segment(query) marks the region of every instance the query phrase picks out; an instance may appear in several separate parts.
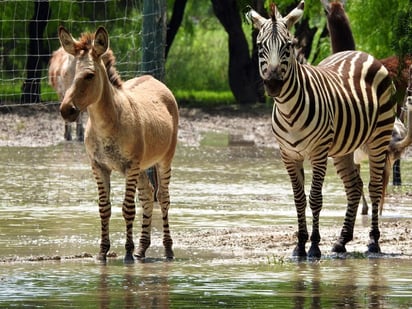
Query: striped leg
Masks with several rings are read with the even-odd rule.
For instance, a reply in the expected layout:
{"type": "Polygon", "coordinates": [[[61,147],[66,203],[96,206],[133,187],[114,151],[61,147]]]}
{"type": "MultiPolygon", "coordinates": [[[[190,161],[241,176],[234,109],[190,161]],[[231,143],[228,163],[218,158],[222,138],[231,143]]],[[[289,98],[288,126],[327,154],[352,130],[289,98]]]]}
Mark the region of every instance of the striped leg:
{"type": "Polygon", "coordinates": [[[174,255],[172,248],[173,243],[170,232],[168,216],[168,212],[170,205],[169,185],[171,177],[171,169],[170,165],[164,167],[159,165],[158,174],[159,172],[159,180],[158,199],[160,207],[161,207],[163,223],[163,243],[165,250],[165,255],[167,259],[173,259],[174,255]]]}
{"type": "Polygon", "coordinates": [[[133,225],[135,217],[136,212],[135,207],[135,197],[138,179],[139,179],[140,169],[138,165],[131,168],[126,171],[126,185],[125,196],[122,208],[123,217],[125,221],[126,227],[126,239],[125,248],[126,252],[124,260],[125,263],[133,263],[134,260],[133,255],[134,249],[135,247],[133,239],[133,225]]]}
{"type": "Polygon", "coordinates": [[[92,164],[92,170],[97,184],[98,190],[98,199],[99,211],[101,222],[101,236],[100,251],[98,257],[99,260],[104,261],[106,260],[106,255],[110,248],[109,225],[111,214],[110,189],[110,177],[111,171],[99,165],[95,161],[92,164]]]}
{"type": "Polygon", "coordinates": [[[354,227],[357,211],[363,190],[363,183],[361,179],[357,168],[353,160],[353,153],[340,157],[334,158],[334,163],[338,174],[342,180],[344,185],[347,198],[347,208],[343,225],[340,236],[333,246],[332,251],[340,253],[346,252],[345,244],[353,239],[354,227]]]}
{"type": "Polygon", "coordinates": [[[386,154],[375,157],[369,156],[370,173],[370,177],[369,188],[370,198],[372,203],[371,222],[370,240],[368,246],[368,251],[372,253],[380,253],[381,251],[379,244],[380,233],[379,228],[379,208],[380,200],[382,196],[383,188],[383,172],[386,158],[386,154]]]}
{"type": "Polygon", "coordinates": [[[322,189],[326,172],[327,167],[327,151],[322,152],[326,155],[321,155],[318,157],[315,156],[316,159],[312,159],[312,178],[311,189],[309,199],[309,204],[312,212],[313,220],[313,224],[311,238],[311,246],[307,255],[311,258],[321,258],[321,252],[319,248],[320,237],[319,226],[319,221],[320,213],[322,209],[323,203],[322,189]]]}
{"type": "Polygon", "coordinates": [[[138,188],[138,194],[139,200],[143,210],[142,215],[142,229],[140,238],[139,242],[139,246],[136,255],[139,260],[145,258],[145,253],[147,249],[150,245],[151,239],[151,227],[152,217],[154,198],[154,190],[152,186],[146,173],[142,172],[139,177],[138,188]]]}
{"type": "MultiPolygon", "coordinates": [[[[372,205],[371,230],[369,235],[370,239],[368,246],[368,251],[372,253],[380,253],[381,251],[379,244],[380,233],[379,228],[379,211],[380,201],[383,196],[384,190],[383,186],[386,186],[388,180],[390,167],[387,159],[388,151],[388,146],[392,137],[394,116],[393,110],[390,108],[386,109],[382,109],[381,119],[377,124],[377,128],[373,141],[367,145],[368,149],[370,174],[369,192],[372,205]]],[[[387,106],[393,106],[388,104],[387,104],[387,106]]]]}
{"type": "Polygon", "coordinates": [[[296,161],[290,160],[285,156],[281,156],[284,163],[290,178],[294,195],[294,200],[296,208],[298,221],[298,244],[294,249],[292,255],[298,257],[303,258],[307,256],[305,245],[308,239],[308,234],[306,220],[306,216],[305,212],[307,203],[305,194],[304,189],[304,178],[303,161],[296,161]]]}

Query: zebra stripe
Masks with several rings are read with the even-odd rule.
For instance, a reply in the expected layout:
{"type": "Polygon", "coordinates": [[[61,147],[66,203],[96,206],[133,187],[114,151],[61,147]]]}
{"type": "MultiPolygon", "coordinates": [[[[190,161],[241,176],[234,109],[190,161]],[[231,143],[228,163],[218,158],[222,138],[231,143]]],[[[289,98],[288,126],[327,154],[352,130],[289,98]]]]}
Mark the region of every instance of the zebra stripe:
{"type": "Polygon", "coordinates": [[[353,152],[364,144],[368,149],[370,168],[370,181],[369,188],[372,205],[372,224],[369,247],[369,252],[380,252],[378,218],[378,206],[382,191],[382,177],[389,143],[391,139],[395,112],[392,96],[394,89],[387,71],[381,63],[368,54],[355,51],[348,51],[334,54],[315,66],[298,63],[293,52],[293,41],[289,29],[303,15],[303,1],[290,14],[283,18],[272,4],[269,20],[252,10],[247,14],[259,32],[257,39],[259,54],[259,69],[267,93],[275,99],[272,115],[272,129],[279,144],[281,156],[291,181],[298,218],[298,243],[293,254],[300,257],[306,257],[305,243],[308,239],[305,211],[307,203],[304,187],[303,161],[307,159],[311,162],[313,173],[309,199],[309,203],[313,217],[310,257],[320,258],[321,254],[318,244],[320,240],[319,227],[319,216],[322,206],[322,188],[326,171],[328,157],[332,157],[337,171],[343,182],[347,197],[347,209],[341,234],[332,250],[336,252],[346,252],[345,244],[352,239],[355,219],[363,185],[353,161],[353,152]]]}

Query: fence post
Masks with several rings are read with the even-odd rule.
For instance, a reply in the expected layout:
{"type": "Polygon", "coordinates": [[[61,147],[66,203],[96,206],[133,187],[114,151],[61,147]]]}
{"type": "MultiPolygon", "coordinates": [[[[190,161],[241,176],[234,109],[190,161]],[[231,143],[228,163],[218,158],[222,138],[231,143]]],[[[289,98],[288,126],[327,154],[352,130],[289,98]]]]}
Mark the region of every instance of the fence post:
{"type": "Polygon", "coordinates": [[[142,74],[150,74],[160,80],[164,80],[165,68],[164,70],[165,62],[165,51],[166,29],[166,0],[144,0],[143,5],[143,18],[142,41],[142,74]]]}

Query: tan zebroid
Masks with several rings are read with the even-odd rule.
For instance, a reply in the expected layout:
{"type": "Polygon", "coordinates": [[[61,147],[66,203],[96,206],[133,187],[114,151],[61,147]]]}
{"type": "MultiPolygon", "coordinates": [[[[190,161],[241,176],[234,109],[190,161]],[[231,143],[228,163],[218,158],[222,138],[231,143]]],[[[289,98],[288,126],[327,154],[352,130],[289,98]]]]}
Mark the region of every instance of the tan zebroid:
{"type": "Polygon", "coordinates": [[[104,27],[99,27],[94,34],[89,33],[83,34],[79,40],[75,40],[67,30],[60,26],[59,31],[59,39],[64,50],[75,57],[76,65],[73,83],[66,92],[60,107],[61,114],[66,121],[75,121],[81,111],[87,110],[89,117],[85,134],[85,143],[98,189],[101,224],[101,239],[99,259],[105,260],[110,247],[109,224],[111,213],[110,188],[110,176],[112,171],[118,171],[126,177],[125,195],[122,210],[126,225],[126,249],[125,262],[132,262],[134,258],[133,224],[135,217],[135,200],[136,188],[143,209],[142,230],[136,257],[144,259],[146,250],[150,246],[152,214],[154,201],[153,188],[144,170],[155,165],[157,169],[159,184],[157,197],[162,212],[163,222],[163,241],[166,258],[173,258],[172,241],[169,228],[168,213],[170,203],[169,188],[171,173],[171,165],[177,142],[178,120],[178,109],[176,101],[172,93],[164,84],[152,77],[147,75],[121,82],[116,71],[110,77],[101,58],[109,49],[109,36],[104,27]],[[116,84],[110,79],[119,79],[116,84]]]}

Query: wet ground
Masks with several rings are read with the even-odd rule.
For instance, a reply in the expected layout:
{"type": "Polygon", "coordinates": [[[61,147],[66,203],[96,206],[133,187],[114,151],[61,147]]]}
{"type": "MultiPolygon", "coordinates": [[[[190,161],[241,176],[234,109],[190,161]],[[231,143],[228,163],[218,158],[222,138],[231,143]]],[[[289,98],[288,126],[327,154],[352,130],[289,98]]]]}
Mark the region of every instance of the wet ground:
{"type": "MultiPolygon", "coordinates": [[[[406,172],[412,168],[411,159],[402,160],[403,187],[389,187],[389,194],[381,220],[381,241],[382,255],[370,256],[365,254],[369,228],[369,217],[358,215],[355,230],[355,239],[347,245],[348,254],[336,256],[329,249],[339,233],[343,218],[345,198],[340,181],[336,176],[333,166],[329,167],[324,193],[324,208],[321,214],[322,260],[298,262],[289,257],[295,244],[296,218],[290,184],[278,157],[275,143],[264,141],[271,124],[265,124],[266,115],[234,113],[226,116],[187,110],[183,116],[171,187],[170,221],[176,259],[170,263],[162,259],[160,211],[156,208],[152,242],[145,263],[123,265],[124,227],[121,211],[124,181],[115,173],[112,186],[113,212],[111,223],[112,255],[105,266],[96,261],[100,227],[96,202],[96,188],[82,144],[63,142],[61,134],[41,132],[49,128],[63,128],[50,113],[27,116],[15,115],[1,125],[0,170],[1,196],[0,205],[0,307],[9,307],[144,308],[240,307],[313,308],[410,308],[412,304],[412,206],[412,175],[406,172]],[[228,146],[233,141],[249,146],[228,146]],[[37,139],[30,141],[28,128],[37,139]],[[274,147],[255,147],[266,143],[274,147]]],[[[138,215],[135,232],[137,242],[140,219],[138,215]]],[[[362,170],[363,179],[367,179],[366,163],[362,170]]]]}

